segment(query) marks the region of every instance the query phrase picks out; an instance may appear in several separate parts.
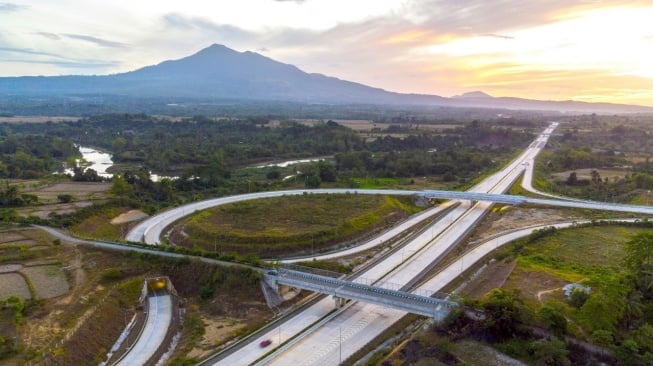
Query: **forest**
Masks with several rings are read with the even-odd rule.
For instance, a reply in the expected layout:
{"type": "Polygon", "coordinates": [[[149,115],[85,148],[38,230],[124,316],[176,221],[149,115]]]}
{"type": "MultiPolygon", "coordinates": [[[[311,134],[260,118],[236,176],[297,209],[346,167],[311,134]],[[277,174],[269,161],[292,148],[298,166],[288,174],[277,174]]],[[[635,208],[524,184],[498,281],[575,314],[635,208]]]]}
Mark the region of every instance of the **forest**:
{"type": "MultiPolygon", "coordinates": [[[[532,138],[532,130],[475,120],[457,123],[446,129],[424,129],[411,124],[393,124],[371,137],[348,128],[332,120],[303,123],[293,120],[279,121],[261,117],[241,119],[218,119],[201,116],[174,120],[142,114],[110,114],[87,117],[76,121],[39,123],[4,123],[0,125],[0,146],[4,153],[0,178],[38,178],[63,169],[64,164],[79,156],[74,145],[92,146],[112,153],[115,166],[112,193],[123,203],[151,210],[202,196],[234,194],[247,190],[264,190],[282,187],[284,183],[276,167],[267,168],[264,178],[243,180],[237,176],[239,171],[259,163],[298,158],[327,157],[322,161],[301,165],[298,179],[311,189],[325,184],[344,187],[355,186],[352,177],[409,178],[427,175],[462,184],[498,167],[515,152],[525,147],[532,138]],[[179,177],[155,182],[150,179],[150,172],[179,177]]],[[[94,172],[76,169],[72,178],[77,181],[96,181],[100,179],[94,172]]]]}

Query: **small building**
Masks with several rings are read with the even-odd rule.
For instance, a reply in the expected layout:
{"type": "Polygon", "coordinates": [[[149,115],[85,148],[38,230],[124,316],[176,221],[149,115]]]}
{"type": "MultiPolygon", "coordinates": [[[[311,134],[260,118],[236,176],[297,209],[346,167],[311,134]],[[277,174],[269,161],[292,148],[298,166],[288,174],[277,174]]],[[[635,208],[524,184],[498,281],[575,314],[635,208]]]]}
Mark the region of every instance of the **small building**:
{"type": "Polygon", "coordinates": [[[577,283],[572,283],[566,285],[562,287],[562,289],[566,297],[569,298],[574,291],[581,291],[587,294],[589,294],[591,289],[591,287],[582,285],[577,283]]]}

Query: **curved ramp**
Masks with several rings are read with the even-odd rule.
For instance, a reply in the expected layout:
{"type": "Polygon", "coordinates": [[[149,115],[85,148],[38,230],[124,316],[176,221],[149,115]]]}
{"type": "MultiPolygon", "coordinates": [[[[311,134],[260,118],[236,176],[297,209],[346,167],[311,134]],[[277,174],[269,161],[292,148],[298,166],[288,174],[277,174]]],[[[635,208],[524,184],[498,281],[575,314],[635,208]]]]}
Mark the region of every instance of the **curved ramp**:
{"type": "Polygon", "coordinates": [[[173,307],[172,296],[168,294],[162,295],[153,294],[148,297],[148,306],[146,323],[137,341],[121,359],[113,365],[125,366],[144,365],[153,357],[164,341],[167,335],[168,330],[172,323],[173,307]]]}

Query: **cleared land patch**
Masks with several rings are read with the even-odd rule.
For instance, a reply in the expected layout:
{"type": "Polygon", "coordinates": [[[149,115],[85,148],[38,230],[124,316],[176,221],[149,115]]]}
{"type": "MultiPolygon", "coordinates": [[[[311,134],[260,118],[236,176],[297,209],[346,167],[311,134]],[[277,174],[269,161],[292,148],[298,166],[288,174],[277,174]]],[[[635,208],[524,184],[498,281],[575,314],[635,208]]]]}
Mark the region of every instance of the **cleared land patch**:
{"type": "Polygon", "coordinates": [[[67,293],[70,287],[61,268],[55,265],[46,265],[42,266],[24,267],[21,272],[28,276],[34,287],[36,298],[53,298],[67,293]]]}
{"type": "Polygon", "coordinates": [[[102,200],[107,198],[106,192],[111,188],[111,183],[79,182],[68,182],[41,184],[38,182],[28,181],[21,184],[26,187],[20,192],[36,195],[40,204],[28,207],[19,208],[17,211],[20,216],[34,216],[45,219],[51,214],[66,214],[75,212],[82,208],[92,205],[93,201],[102,200]],[[70,195],[71,202],[62,203],[59,197],[70,195]]]}
{"type": "Polygon", "coordinates": [[[15,296],[23,299],[27,299],[31,298],[29,288],[25,280],[20,274],[16,273],[0,273],[0,299],[6,299],[11,296],[15,296]]]}

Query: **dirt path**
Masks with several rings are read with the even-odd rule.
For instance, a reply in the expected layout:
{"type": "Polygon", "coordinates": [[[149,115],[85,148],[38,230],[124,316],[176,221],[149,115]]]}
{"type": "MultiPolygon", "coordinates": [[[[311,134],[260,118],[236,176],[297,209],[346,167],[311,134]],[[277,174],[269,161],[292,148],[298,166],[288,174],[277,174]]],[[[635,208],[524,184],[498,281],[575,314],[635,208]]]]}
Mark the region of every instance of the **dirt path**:
{"type": "Polygon", "coordinates": [[[76,294],[81,290],[81,286],[86,282],[87,278],[86,273],[83,268],[83,254],[79,250],[76,245],[74,249],[75,251],[75,258],[71,263],[75,271],[75,276],[74,293],[76,294]]]}
{"type": "Polygon", "coordinates": [[[552,293],[555,291],[562,289],[560,288],[554,288],[554,289],[538,291],[536,295],[539,302],[542,303],[543,303],[542,299],[542,295],[552,293]]]}

